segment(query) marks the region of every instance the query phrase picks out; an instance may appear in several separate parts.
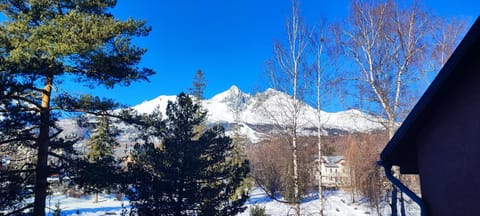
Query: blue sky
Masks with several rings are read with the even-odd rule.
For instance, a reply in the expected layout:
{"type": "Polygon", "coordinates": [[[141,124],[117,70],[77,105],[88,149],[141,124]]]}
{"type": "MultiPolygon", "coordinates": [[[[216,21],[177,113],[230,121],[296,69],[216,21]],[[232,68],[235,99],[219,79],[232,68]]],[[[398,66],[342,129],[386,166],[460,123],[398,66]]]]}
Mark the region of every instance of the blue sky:
{"type": "MultiPolygon", "coordinates": [[[[66,89],[75,93],[91,93],[99,96],[112,98],[123,104],[134,105],[161,95],[175,95],[182,91],[186,91],[191,85],[193,76],[198,69],[202,69],[208,81],[205,96],[207,98],[227,89],[232,85],[237,85],[241,90],[250,93],[268,88],[268,85],[264,82],[263,69],[266,60],[272,57],[273,40],[284,38],[284,29],[285,21],[290,12],[290,0],[243,0],[239,1],[218,0],[120,0],[113,11],[114,15],[122,19],[131,17],[146,20],[153,30],[148,37],[135,39],[135,44],[148,49],[142,61],[142,65],[153,69],[158,73],[151,77],[151,83],[141,82],[135,83],[128,87],[118,87],[112,90],[106,90],[100,87],[93,90],[84,89],[77,86],[66,86],[66,89]]],[[[348,13],[349,0],[302,0],[301,5],[301,13],[310,25],[317,24],[321,18],[331,21],[338,21],[344,19],[348,13]]],[[[469,27],[475,18],[480,15],[480,0],[428,0],[423,3],[436,14],[448,17],[456,16],[466,19],[469,27]]]]}

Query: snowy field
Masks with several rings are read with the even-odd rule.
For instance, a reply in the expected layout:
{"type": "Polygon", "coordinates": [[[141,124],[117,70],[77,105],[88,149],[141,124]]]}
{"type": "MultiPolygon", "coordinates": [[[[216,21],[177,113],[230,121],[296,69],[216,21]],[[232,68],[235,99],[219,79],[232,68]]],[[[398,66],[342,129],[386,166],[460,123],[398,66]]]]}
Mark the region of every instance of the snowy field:
{"type": "Polygon", "coordinates": [[[46,205],[49,211],[47,215],[51,216],[53,211],[56,207],[57,201],[60,205],[61,215],[80,215],[85,216],[116,215],[120,215],[122,209],[122,205],[129,209],[130,208],[128,200],[118,201],[116,197],[112,195],[107,195],[99,194],[99,203],[93,203],[93,196],[86,196],[79,198],[67,197],[67,195],[62,195],[48,196],[46,205]]]}
{"type": "MultiPolygon", "coordinates": [[[[357,203],[351,203],[351,198],[348,192],[341,191],[325,191],[324,195],[326,198],[324,205],[324,215],[330,216],[345,216],[368,215],[372,215],[372,209],[368,208],[366,203],[361,204],[357,203]]],[[[278,216],[287,215],[293,215],[293,206],[278,202],[268,197],[260,190],[255,190],[250,194],[250,198],[246,203],[249,208],[256,204],[262,207],[265,207],[266,213],[273,216],[280,215],[278,216]]],[[[311,199],[304,199],[301,205],[301,215],[309,216],[310,215],[318,215],[318,196],[314,195],[311,199]]],[[[238,216],[249,216],[249,210],[247,207],[247,210],[238,216]]]]}
{"type": "MultiPolygon", "coordinates": [[[[58,195],[47,198],[47,205],[50,210],[49,215],[51,215],[57,201],[60,205],[62,215],[79,215],[86,216],[115,215],[120,215],[123,204],[126,208],[130,208],[128,200],[118,201],[115,196],[99,195],[99,203],[93,203],[93,197],[89,196],[78,198],[67,197],[66,195],[58,195]]],[[[330,216],[369,215],[376,215],[375,210],[368,207],[368,203],[364,202],[351,203],[351,198],[348,192],[341,191],[325,191],[326,200],[324,204],[324,215],[330,216]]],[[[293,207],[273,200],[265,195],[261,190],[257,189],[251,192],[250,197],[246,204],[248,208],[237,216],[249,216],[249,207],[257,205],[265,208],[267,214],[272,216],[293,215],[293,207]]],[[[302,215],[308,216],[318,214],[318,196],[314,195],[311,199],[306,199],[302,202],[301,207],[302,215]]]]}

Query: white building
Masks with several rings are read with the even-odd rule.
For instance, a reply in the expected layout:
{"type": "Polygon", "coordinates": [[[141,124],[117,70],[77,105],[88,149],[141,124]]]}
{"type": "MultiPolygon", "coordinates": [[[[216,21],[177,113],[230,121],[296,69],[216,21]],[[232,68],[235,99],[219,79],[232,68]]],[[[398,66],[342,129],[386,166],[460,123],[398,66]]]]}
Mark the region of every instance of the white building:
{"type": "MultiPolygon", "coordinates": [[[[349,170],[347,166],[346,162],[343,156],[323,156],[322,159],[321,171],[322,177],[322,186],[329,188],[335,188],[342,187],[350,185],[349,170]]],[[[316,180],[318,180],[318,171],[316,174],[316,180]]]]}

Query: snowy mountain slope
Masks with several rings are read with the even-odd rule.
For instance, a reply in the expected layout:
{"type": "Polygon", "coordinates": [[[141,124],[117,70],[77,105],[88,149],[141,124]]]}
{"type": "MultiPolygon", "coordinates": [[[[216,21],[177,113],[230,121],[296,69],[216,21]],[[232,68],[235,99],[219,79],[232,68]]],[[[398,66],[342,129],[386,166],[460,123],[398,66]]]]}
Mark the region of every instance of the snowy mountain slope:
{"type": "MultiPolygon", "coordinates": [[[[271,89],[252,95],[242,92],[237,86],[233,86],[225,91],[220,93],[209,99],[201,101],[203,108],[208,111],[207,116],[207,125],[221,124],[226,128],[227,134],[232,132],[234,123],[239,123],[239,133],[247,138],[252,142],[257,142],[280,127],[284,127],[290,124],[290,116],[293,99],[290,96],[276,90],[271,89]]],[[[381,129],[382,125],[377,122],[368,120],[375,118],[357,110],[348,110],[346,111],[332,113],[321,111],[322,130],[324,134],[332,135],[345,133],[358,132],[369,132],[381,129]]],[[[306,104],[302,103],[302,107],[298,120],[300,129],[299,133],[303,135],[313,135],[316,131],[318,119],[316,109],[306,104]]],[[[177,96],[165,96],[163,95],[131,107],[141,113],[150,113],[156,108],[160,109],[164,116],[168,101],[174,101],[177,96]]],[[[88,129],[78,127],[74,118],[60,120],[59,125],[66,130],[62,134],[67,135],[74,134],[82,136],[88,135],[88,129]]],[[[125,132],[118,137],[120,143],[130,143],[131,133],[135,133],[134,128],[129,128],[122,124],[116,125],[125,132]]]]}
{"type": "Polygon", "coordinates": [[[174,101],[176,97],[177,96],[158,96],[158,97],[152,100],[142,102],[141,104],[134,106],[134,109],[141,113],[152,113],[157,106],[162,112],[163,114],[166,109],[169,100],[170,101],[174,101]]]}
{"type": "MultiPolygon", "coordinates": [[[[268,89],[264,92],[258,93],[254,95],[247,94],[243,92],[236,86],[232,86],[231,88],[214,96],[211,99],[203,100],[202,104],[208,112],[207,119],[207,123],[212,124],[222,124],[227,127],[237,121],[241,126],[241,133],[255,141],[262,132],[258,128],[272,128],[276,125],[289,125],[290,113],[293,101],[291,97],[283,93],[273,89],[268,89]]],[[[326,133],[330,131],[359,132],[366,132],[381,129],[382,125],[368,119],[375,119],[375,118],[357,110],[349,110],[345,111],[332,113],[321,111],[322,130],[326,133]]],[[[308,134],[308,128],[312,131],[316,126],[318,121],[316,109],[306,104],[303,104],[299,119],[299,125],[303,128],[307,129],[303,132],[308,134]]],[[[150,112],[158,105],[163,112],[169,100],[174,100],[176,96],[160,96],[152,100],[141,103],[133,108],[142,113],[150,112]]]]}

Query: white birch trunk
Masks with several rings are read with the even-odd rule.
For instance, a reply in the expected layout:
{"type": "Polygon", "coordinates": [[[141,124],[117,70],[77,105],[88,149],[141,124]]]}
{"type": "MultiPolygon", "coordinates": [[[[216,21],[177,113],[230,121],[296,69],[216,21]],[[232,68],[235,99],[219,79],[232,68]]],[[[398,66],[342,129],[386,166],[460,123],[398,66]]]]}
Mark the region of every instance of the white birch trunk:
{"type": "Polygon", "coordinates": [[[319,216],[323,216],[323,202],[322,179],[322,172],[321,168],[323,164],[322,156],[321,127],[322,129],[321,114],[321,90],[320,92],[321,84],[321,57],[323,49],[322,40],[323,40],[321,35],[320,34],[317,43],[318,48],[317,51],[317,63],[316,61],[317,67],[317,103],[317,118],[318,122],[317,129],[317,136],[318,158],[318,183],[319,205],[319,216]]]}

